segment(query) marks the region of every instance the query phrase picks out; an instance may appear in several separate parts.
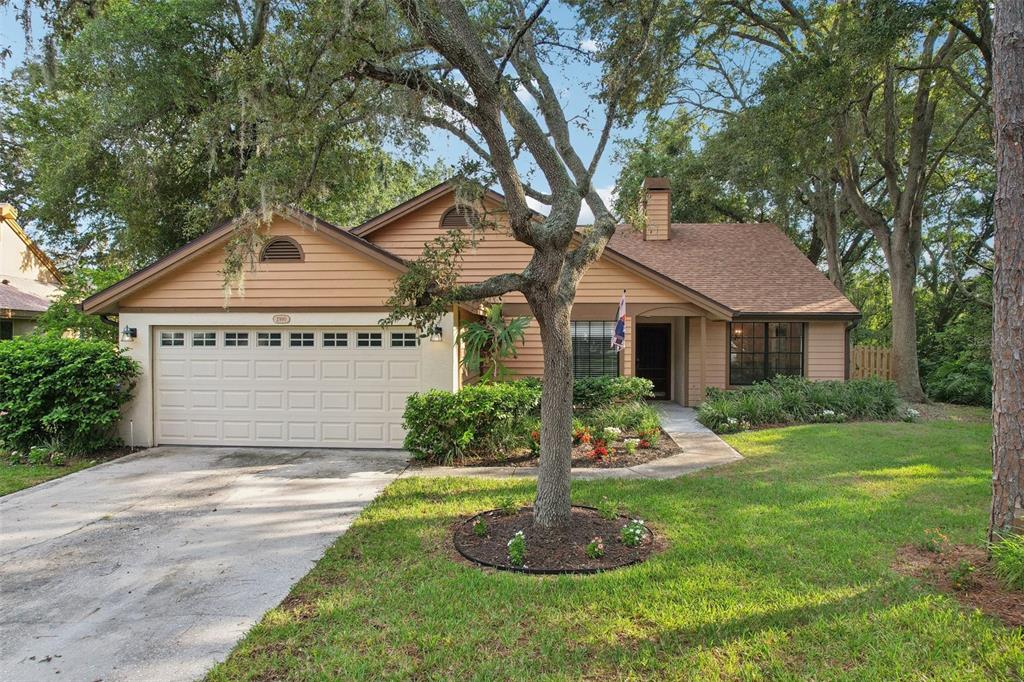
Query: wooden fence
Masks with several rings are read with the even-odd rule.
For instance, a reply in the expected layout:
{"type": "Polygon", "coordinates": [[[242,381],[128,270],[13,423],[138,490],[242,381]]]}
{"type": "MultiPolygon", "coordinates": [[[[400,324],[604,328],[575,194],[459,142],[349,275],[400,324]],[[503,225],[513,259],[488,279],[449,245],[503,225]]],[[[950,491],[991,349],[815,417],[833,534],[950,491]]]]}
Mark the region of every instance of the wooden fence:
{"type": "Polygon", "coordinates": [[[893,379],[892,356],[891,348],[878,346],[853,346],[851,354],[850,378],[855,379],[877,377],[889,380],[893,379]]]}

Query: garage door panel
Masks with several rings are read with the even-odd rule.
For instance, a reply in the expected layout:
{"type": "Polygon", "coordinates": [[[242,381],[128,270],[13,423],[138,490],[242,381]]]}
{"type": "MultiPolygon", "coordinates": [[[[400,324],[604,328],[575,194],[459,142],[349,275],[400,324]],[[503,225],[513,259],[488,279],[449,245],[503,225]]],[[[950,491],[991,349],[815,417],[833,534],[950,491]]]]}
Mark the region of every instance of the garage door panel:
{"type": "MultiPolygon", "coordinates": [[[[288,446],[379,447],[401,447],[404,436],[401,420],[408,394],[422,389],[421,347],[388,347],[389,334],[383,334],[384,347],[358,347],[354,342],[360,332],[380,333],[374,328],[351,328],[339,330],[348,335],[349,346],[323,345],[325,330],[303,328],[302,343],[307,344],[312,331],[313,345],[291,346],[293,327],[273,329],[281,335],[282,346],[257,346],[257,334],[268,329],[234,328],[171,329],[185,332],[186,345],[161,347],[159,329],[156,334],[154,395],[157,441],[162,443],[288,446]],[[226,345],[225,331],[247,331],[251,345],[226,345]],[[193,331],[214,332],[213,345],[191,346],[193,331]]],[[[328,340],[335,342],[338,329],[333,328],[328,340]]]]}

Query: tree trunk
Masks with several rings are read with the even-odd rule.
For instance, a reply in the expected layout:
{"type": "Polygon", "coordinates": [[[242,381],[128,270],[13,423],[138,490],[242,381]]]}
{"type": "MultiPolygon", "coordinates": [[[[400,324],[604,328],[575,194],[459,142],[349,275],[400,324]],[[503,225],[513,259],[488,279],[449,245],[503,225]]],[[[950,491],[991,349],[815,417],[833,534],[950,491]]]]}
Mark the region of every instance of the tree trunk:
{"type": "Polygon", "coordinates": [[[889,273],[892,292],[892,342],[894,375],[899,393],[906,401],[923,402],[925,397],[921,382],[918,363],[917,334],[916,313],[914,291],[917,273],[917,259],[914,255],[898,252],[903,250],[895,247],[889,265],[889,273]]]}
{"type": "Polygon", "coordinates": [[[1024,473],[1024,325],[1024,5],[1018,0],[997,0],[995,7],[994,68],[994,106],[997,167],[995,254],[993,325],[993,491],[989,533],[990,541],[1013,531],[1024,532],[1024,495],[1020,481],[1024,473]]]}
{"type": "Polygon", "coordinates": [[[572,359],[572,345],[570,319],[572,306],[571,298],[567,301],[555,296],[531,307],[539,324],[544,358],[544,380],[541,407],[541,453],[538,471],[537,493],[534,505],[534,523],[545,528],[568,525],[571,517],[572,396],[573,392],[572,359]]]}

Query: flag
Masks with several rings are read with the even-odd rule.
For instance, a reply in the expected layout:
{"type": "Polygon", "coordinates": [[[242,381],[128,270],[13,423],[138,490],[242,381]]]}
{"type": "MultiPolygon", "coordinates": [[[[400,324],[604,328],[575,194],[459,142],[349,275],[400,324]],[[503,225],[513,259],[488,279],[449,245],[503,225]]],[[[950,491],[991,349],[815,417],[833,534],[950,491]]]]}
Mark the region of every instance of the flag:
{"type": "Polygon", "coordinates": [[[617,319],[611,343],[611,348],[618,352],[624,349],[625,334],[626,300],[626,290],[623,291],[618,310],[617,319]]]}

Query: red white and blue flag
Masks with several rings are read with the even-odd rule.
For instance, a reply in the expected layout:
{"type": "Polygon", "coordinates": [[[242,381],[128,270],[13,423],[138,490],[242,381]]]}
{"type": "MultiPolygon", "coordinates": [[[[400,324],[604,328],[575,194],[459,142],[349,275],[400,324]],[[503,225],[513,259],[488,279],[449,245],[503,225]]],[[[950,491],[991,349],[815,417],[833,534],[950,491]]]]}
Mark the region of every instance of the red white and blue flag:
{"type": "Polygon", "coordinates": [[[612,338],[611,347],[617,352],[623,350],[625,338],[626,297],[626,290],[623,291],[618,310],[617,319],[612,338]]]}

